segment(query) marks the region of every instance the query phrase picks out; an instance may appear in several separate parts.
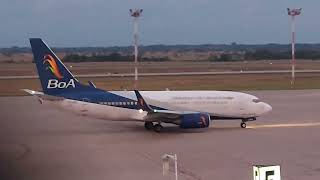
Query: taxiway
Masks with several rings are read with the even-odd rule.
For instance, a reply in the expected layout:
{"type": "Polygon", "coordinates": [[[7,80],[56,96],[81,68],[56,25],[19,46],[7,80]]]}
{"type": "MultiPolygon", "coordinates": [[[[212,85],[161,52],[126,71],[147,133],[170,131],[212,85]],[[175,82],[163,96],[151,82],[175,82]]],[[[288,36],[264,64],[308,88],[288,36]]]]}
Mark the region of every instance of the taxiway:
{"type": "Polygon", "coordinates": [[[160,134],[150,131],[146,131],[141,123],[129,122],[114,122],[98,120],[63,112],[40,105],[35,97],[0,97],[0,115],[0,179],[46,180],[95,179],[117,179],[121,180],[132,179],[144,179],[161,180],[171,178],[162,176],[162,169],[161,156],[165,153],[177,153],[179,161],[179,179],[185,179],[208,180],[212,179],[227,180],[234,179],[243,180],[252,179],[252,164],[281,164],[282,180],[312,180],[320,178],[320,108],[320,90],[302,90],[300,91],[260,91],[250,92],[273,106],[273,111],[269,114],[260,118],[255,122],[248,123],[248,129],[239,128],[240,121],[212,121],[210,129],[200,130],[183,130],[173,126],[169,126],[160,134]]]}

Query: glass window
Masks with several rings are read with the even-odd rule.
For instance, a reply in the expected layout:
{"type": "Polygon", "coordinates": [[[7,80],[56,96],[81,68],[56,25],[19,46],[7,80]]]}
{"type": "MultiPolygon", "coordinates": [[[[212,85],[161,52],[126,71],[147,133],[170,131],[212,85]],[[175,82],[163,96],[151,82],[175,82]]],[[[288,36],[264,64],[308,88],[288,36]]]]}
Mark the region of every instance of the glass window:
{"type": "Polygon", "coordinates": [[[254,103],[258,103],[262,101],[259,99],[254,99],[252,100],[254,103]]]}

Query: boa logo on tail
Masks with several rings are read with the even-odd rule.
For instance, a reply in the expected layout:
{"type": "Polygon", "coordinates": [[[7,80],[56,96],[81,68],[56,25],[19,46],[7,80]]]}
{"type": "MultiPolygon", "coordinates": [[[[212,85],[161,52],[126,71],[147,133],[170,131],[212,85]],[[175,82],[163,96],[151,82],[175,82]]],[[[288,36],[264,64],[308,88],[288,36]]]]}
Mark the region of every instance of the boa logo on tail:
{"type": "Polygon", "coordinates": [[[43,64],[47,63],[49,64],[47,68],[48,69],[52,72],[51,73],[58,79],[49,79],[48,81],[47,88],[50,89],[56,89],[56,88],[60,89],[69,88],[70,86],[74,88],[75,88],[75,83],[74,79],[70,79],[69,82],[59,81],[57,80],[61,80],[63,77],[60,71],[59,70],[56,60],[50,55],[48,54],[44,56],[44,59],[43,64]]]}
{"type": "Polygon", "coordinates": [[[43,63],[44,65],[47,61],[49,64],[48,68],[57,79],[62,79],[63,77],[60,72],[58,68],[57,64],[54,58],[50,55],[46,55],[45,54],[43,63]]]}

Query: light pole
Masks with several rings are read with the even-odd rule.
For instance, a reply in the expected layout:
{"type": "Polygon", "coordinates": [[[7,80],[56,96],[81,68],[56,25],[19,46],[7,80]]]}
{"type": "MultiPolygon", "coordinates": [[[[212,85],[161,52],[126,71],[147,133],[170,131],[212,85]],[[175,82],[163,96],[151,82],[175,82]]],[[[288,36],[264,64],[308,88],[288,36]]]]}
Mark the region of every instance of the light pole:
{"type": "Polygon", "coordinates": [[[293,9],[287,8],[288,15],[291,16],[291,38],[292,54],[292,58],[291,62],[292,68],[292,74],[291,85],[293,86],[295,82],[295,16],[297,16],[301,14],[301,10],[303,9],[299,8],[301,9],[293,9]]]}
{"type": "Polygon", "coordinates": [[[135,62],[134,60],[135,66],[135,74],[134,89],[137,89],[138,85],[138,53],[138,20],[143,10],[144,9],[129,9],[131,17],[133,17],[133,25],[134,30],[133,34],[134,38],[134,50],[135,62]]]}

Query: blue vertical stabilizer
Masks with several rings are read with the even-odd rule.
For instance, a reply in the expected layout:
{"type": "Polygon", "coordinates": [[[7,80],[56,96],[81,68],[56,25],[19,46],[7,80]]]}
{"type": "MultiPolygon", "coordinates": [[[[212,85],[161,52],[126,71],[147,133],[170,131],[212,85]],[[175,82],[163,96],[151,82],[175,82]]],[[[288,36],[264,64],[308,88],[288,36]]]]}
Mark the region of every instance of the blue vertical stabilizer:
{"type": "Polygon", "coordinates": [[[69,93],[83,91],[87,91],[95,88],[91,86],[86,86],[79,83],[79,82],[65,66],[57,56],[53,52],[42,39],[38,38],[31,38],[30,41],[31,46],[39,76],[44,94],[54,95],[58,95],[64,93],[69,93]]]}

